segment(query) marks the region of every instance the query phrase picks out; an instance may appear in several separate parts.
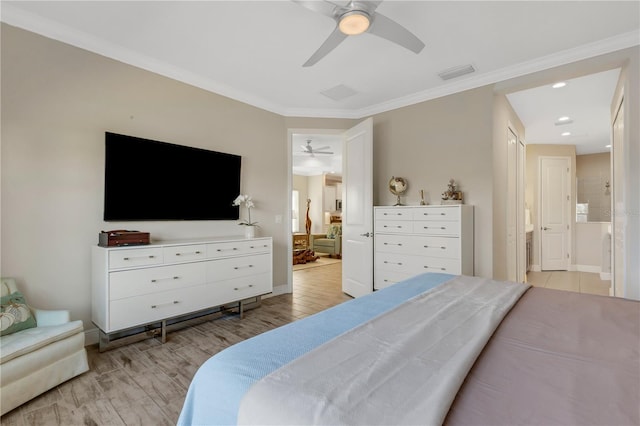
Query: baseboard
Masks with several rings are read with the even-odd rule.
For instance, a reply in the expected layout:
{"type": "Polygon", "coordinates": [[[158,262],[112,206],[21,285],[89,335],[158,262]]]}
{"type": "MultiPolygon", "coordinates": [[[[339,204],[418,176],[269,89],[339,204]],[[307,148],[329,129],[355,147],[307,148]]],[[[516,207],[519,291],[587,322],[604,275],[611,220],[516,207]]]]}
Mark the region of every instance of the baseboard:
{"type": "Polygon", "coordinates": [[[590,265],[572,265],[573,267],[572,271],[573,270],[580,272],[596,273],[600,274],[601,272],[601,268],[600,266],[590,265]]]}
{"type": "Polygon", "coordinates": [[[540,265],[531,264],[530,267],[530,271],[533,272],[541,272],[541,268],[540,265]]]}
{"type": "Polygon", "coordinates": [[[87,346],[94,345],[99,343],[99,330],[96,328],[92,328],[94,329],[85,330],[84,335],[85,333],[85,344],[83,345],[87,346]]]}
{"type": "Polygon", "coordinates": [[[282,285],[274,286],[273,289],[272,293],[262,297],[264,298],[276,296],[287,293],[287,286],[288,285],[284,284],[282,285]]]}

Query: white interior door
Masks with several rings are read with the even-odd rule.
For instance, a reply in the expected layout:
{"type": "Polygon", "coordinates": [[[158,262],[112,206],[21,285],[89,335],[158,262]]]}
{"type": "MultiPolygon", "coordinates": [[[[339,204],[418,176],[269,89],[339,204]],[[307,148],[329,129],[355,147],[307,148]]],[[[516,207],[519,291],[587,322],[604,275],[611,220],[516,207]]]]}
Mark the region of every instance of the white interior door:
{"type": "Polygon", "coordinates": [[[540,231],[541,247],[541,270],[568,270],[569,262],[569,231],[570,193],[569,189],[570,161],[569,157],[542,157],[540,161],[540,193],[541,227],[540,231]]]}
{"type": "Polygon", "coordinates": [[[373,181],[372,171],[373,149],[373,131],[372,120],[370,117],[346,132],[343,147],[343,203],[342,224],[343,228],[342,243],[342,291],[354,297],[358,297],[373,292],[373,286],[373,181]]]}

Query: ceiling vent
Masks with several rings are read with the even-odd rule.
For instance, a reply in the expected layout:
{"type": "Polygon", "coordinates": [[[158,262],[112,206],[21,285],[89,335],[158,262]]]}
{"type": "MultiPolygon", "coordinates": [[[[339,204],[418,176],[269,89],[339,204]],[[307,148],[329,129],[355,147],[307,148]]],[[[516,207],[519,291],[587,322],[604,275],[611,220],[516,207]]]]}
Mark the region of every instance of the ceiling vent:
{"type": "Polygon", "coordinates": [[[335,101],[340,101],[347,98],[352,96],[358,93],[358,92],[351,88],[345,85],[339,85],[321,92],[320,93],[325,96],[335,101]]]}
{"type": "Polygon", "coordinates": [[[448,80],[452,79],[468,74],[475,72],[475,68],[470,64],[466,65],[460,66],[441,71],[438,75],[442,80],[448,80]]]}

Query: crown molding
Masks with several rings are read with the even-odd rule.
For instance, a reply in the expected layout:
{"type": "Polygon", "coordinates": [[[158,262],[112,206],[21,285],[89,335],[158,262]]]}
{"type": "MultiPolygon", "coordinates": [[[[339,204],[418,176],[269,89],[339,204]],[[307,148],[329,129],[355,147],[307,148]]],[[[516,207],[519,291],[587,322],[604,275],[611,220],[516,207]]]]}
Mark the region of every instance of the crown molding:
{"type": "Polygon", "coordinates": [[[631,47],[640,45],[640,29],[590,43],[493,71],[468,76],[438,87],[355,110],[337,109],[320,110],[316,109],[292,108],[276,104],[265,99],[198,75],[186,70],[138,53],[119,45],[114,44],[15,7],[5,1],[0,11],[0,21],[79,48],[164,76],[273,113],[288,117],[335,118],[358,119],[442,97],[463,91],[468,90],[579,61],[631,47]]]}

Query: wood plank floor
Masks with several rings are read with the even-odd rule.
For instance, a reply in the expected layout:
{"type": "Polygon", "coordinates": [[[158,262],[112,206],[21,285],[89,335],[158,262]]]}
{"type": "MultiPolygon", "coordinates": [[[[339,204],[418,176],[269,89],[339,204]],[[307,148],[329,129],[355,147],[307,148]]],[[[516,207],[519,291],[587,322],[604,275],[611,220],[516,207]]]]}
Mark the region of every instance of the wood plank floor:
{"type": "Polygon", "coordinates": [[[170,333],[164,345],[153,338],[101,353],[94,347],[88,347],[90,371],[59,386],[4,415],[0,420],[3,426],[22,425],[175,425],[179,415],[190,382],[198,367],[214,354],[233,344],[266,331],[310,315],[350,299],[341,290],[341,263],[294,272],[294,293],[263,299],[261,307],[246,312],[243,321],[236,315],[229,315],[170,333]]]}

